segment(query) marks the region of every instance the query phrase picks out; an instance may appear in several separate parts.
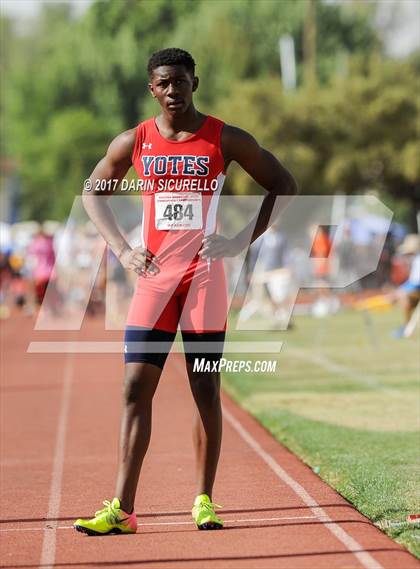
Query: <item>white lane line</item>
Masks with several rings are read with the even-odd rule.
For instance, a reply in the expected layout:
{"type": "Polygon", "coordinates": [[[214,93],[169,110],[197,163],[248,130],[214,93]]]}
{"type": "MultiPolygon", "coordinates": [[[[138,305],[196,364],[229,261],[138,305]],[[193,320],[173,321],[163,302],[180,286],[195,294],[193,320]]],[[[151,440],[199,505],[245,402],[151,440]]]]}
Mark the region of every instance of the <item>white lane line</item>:
{"type": "MultiPolygon", "coordinates": [[[[281,521],[286,521],[308,519],[318,519],[317,516],[312,515],[310,516],[290,516],[278,517],[262,518],[240,519],[234,519],[224,520],[225,525],[235,523],[247,523],[281,521]]],[[[69,529],[73,529],[73,526],[60,526],[52,527],[52,523],[50,527],[18,528],[10,528],[0,529],[0,532],[13,532],[36,531],[43,531],[69,529]]],[[[143,527],[150,526],[161,526],[184,525],[195,525],[195,522],[191,521],[168,521],[166,522],[151,522],[139,523],[138,525],[143,527]]]]}
{"type": "MultiPolygon", "coordinates": [[[[61,490],[65,449],[65,444],[69,411],[71,387],[73,380],[74,358],[70,353],[66,358],[63,376],[63,381],[61,401],[58,422],[56,439],[49,497],[49,502],[47,518],[58,518],[61,498],[61,490]]],[[[56,530],[58,526],[58,521],[51,521],[43,529],[45,530],[40,561],[40,565],[44,569],[52,569],[55,561],[56,547],[56,530]]]]}
{"type": "Polygon", "coordinates": [[[280,466],[260,445],[252,436],[233,416],[224,406],[223,411],[223,415],[241,437],[273,471],[277,476],[295,492],[325,526],[358,560],[366,569],[384,569],[382,565],[371,556],[368,552],[364,551],[362,546],[331,518],[309,493],[280,466]]]}
{"type": "Polygon", "coordinates": [[[323,355],[311,353],[304,349],[293,347],[288,347],[287,350],[291,355],[309,363],[315,364],[329,372],[340,375],[354,382],[358,382],[373,389],[378,389],[394,397],[404,397],[404,393],[386,385],[380,382],[373,377],[366,374],[361,375],[356,371],[335,362],[323,355]]]}

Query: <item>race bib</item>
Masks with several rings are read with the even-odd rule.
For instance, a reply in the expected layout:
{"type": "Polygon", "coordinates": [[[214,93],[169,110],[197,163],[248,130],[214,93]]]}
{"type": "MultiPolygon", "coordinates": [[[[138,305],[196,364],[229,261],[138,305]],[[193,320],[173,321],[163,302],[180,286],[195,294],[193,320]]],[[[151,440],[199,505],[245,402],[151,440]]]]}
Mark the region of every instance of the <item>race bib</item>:
{"type": "Polygon", "coordinates": [[[167,192],[155,194],[155,228],[158,230],[176,230],[201,229],[203,225],[202,220],[202,198],[201,194],[184,193],[178,193],[176,194],[167,192]]]}

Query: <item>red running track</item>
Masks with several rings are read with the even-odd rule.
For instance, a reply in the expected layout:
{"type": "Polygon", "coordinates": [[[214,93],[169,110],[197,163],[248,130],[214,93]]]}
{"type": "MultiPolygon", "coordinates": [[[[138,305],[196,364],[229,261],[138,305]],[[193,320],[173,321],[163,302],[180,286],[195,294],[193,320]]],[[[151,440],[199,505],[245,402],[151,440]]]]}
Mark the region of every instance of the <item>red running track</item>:
{"type": "Polygon", "coordinates": [[[224,435],[221,461],[213,499],[223,505],[224,531],[199,532],[190,519],[190,509],[194,494],[194,459],[191,438],[192,399],[190,395],[182,355],[171,354],[155,398],[152,440],[142,473],[136,504],[140,526],[138,534],[129,536],[88,537],[74,531],[71,526],[77,516],[87,517],[100,507],[103,499],[112,498],[116,468],[122,373],[122,358],[114,354],[26,354],[29,342],[41,340],[115,340],[122,336],[103,332],[101,321],[88,321],[78,334],[34,332],[32,320],[19,316],[2,324],[2,413],[1,558],[3,567],[59,567],[72,568],[91,567],[206,568],[271,569],[326,568],[407,569],[420,566],[414,557],[380,531],[279,443],[251,417],[224,395],[224,435]]]}

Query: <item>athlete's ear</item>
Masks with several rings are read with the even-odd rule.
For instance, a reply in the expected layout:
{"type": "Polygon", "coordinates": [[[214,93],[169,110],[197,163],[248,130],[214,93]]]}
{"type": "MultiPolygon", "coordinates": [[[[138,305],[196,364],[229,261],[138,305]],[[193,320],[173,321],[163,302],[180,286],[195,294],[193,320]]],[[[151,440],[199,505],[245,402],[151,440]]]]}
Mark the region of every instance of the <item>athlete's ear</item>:
{"type": "Polygon", "coordinates": [[[154,94],[153,87],[152,83],[148,83],[148,87],[151,94],[153,98],[156,98],[156,95],[154,94]]]}
{"type": "Polygon", "coordinates": [[[199,83],[199,78],[196,76],[194,76],[193,81],[192,92],[195,92],[197,90],[199,83]]]}

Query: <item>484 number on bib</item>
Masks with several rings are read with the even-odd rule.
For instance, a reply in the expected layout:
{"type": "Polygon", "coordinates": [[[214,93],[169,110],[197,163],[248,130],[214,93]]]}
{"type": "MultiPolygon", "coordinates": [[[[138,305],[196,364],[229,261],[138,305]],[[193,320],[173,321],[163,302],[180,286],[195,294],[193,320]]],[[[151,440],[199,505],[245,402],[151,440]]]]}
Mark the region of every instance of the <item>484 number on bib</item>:
{"type": "Polygon", "coordinates": [[[155,227],[159,230],[173,230],[202,229],[202,198],[201,194],[174,194],[165,192],[160,194],[155,194],[155,227]]]}

